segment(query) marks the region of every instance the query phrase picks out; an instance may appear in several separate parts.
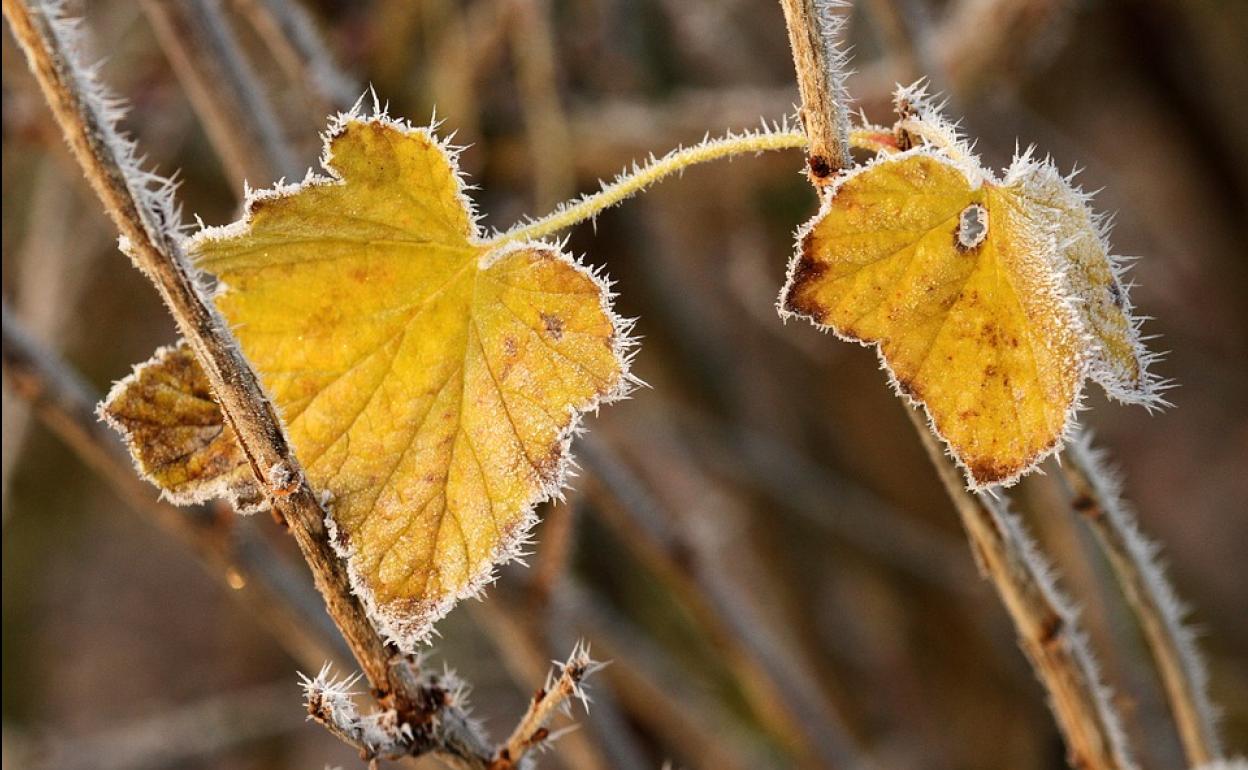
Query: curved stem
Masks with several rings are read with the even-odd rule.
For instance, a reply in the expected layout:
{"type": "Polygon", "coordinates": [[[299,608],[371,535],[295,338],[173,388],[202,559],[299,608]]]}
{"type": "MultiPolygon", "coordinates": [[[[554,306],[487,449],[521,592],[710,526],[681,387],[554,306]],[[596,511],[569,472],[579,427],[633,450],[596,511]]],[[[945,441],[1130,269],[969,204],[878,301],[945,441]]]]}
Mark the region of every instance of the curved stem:
{"type": "Polygon", "coordinates": [[[784,129],[776,131],[731,134],[686,148],[678,148],[659,158],[620,174],[612,183],[604,184],[601,191],[562,204],[548,215],[513,227],[486,240],[488,246],[497,246],[514,241],[546,237],[593,218],[603,211],[638,193],[653,184],[694,165],[743,154],[805,147],[807,142],[804,133],[784,129]]]}
{"type": "MultiPolygon", "coordinates": [[[[720,138],[706,140],[692,147],[678,148],[657,159],[653,157],[643,165],[634,164],[632,168],[619,174],[613,182],[604,185],[599,192],[566,202],[541,218],[519,224],[486,239],[485,245],[494,247],[518,240],[539,239],[562,231],[588,220],[596,218],[598,214],[671,175],[680,173],[692,166],[716,160],[750,153],[757,154],[767,151],[806,148],[809,142],[805,133],[788,129],[783,123],[779,129],[747,132],[739,134],[730,133],[720,138]]],[[[849,133],[852,148],[877,152],[893,149],[880,141],[882,129],[875,127],[856,128],[849,133]]]]}

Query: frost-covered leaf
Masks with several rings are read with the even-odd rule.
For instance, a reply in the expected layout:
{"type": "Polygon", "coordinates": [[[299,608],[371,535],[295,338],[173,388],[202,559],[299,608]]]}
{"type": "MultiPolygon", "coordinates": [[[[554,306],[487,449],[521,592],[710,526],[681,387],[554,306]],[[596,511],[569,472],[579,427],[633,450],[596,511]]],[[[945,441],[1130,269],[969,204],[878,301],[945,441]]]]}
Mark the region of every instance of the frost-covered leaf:
{"type": "Polygon", "coordinates": [[[1140,343],[1116,262],[1107,254],[1098,219],[1087,209],[1085,198],[1048,164],[1020,157],[1002,180],[982,168],[946,123],[913,118],[907,128],[946,140],[884,156],[840,179],[815,218],[803,228],[780,302],[781,313],[804,316],[844,338],[876,346],[899,391],[923,405],[936,429],[975,486],[1012,482],[1061,446],[1070,428],[1086,375],[1096,378],[1116,399],[1156,404],[1158,384],[1145,370],[1150,357],[1140,343]]]}
{"type": "Polygon", "coordinates": [[[178,504],[189,505],[220,497],[231,499],[240,510],[255,510],[265,506],[265,499],[248,462],[213,397],[208,380],[185,342],[159,349],[150,360],[137,366],[133,374],[117,383],[100,407],[100,415],[124,436],[142,475],[163,490],[166,497],[178,504]]]}
{"type": "Polygon", "coordinates": [[[482,239],[450,150],[429,131],[382,117],[343,115],[329,129],[323,166],[332,174],[249,196],[245,218],[224,228],[207,228],[186,243],[191,259],[221,282],[216,301],[281,414],[294,449],[313,487],[331,499],[330,526],[336,549],[347,560],[354,587],[384,632],[406,649],[414,647],[456,600],[479,591],[498,562],[514,557],[534,520],[534,505],[558,493],[568,464],[568,446],[582,413],[627,391],[627,325],[612,313],[607,284],[556,247],[535,241],[493,246],[482,239]]]}

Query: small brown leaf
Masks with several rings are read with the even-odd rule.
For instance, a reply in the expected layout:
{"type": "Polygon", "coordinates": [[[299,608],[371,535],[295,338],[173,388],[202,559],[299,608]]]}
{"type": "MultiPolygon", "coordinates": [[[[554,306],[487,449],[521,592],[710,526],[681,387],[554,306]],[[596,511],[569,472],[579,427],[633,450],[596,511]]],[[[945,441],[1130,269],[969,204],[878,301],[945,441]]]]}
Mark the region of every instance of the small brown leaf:
{"type": "Polygon", "coordinates": [[[174,346],[160,348],[150,360],[137,366],[133,374],[117,383],[99,408],[99,415],[123,435],[142,475],[158,487],[171,502],[184,505],[200,503],[216,497],[230,498],[240,512],[252,512],[266,507],[265,498],[231,428],[224,424],[223,414],[214,399],[207,378],[185,341],[174,346]]]}

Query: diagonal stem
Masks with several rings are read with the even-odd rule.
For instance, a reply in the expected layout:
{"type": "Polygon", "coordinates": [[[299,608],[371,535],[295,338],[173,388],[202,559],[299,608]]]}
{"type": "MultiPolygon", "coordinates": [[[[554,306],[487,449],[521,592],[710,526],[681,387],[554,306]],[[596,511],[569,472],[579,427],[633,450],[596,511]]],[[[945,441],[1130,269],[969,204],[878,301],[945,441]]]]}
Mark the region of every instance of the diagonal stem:
{"type": "Polygon", "coordinates": [[[1050,705],[1066,743],[1070,766],[1084,770],[1133,770],[1137,767],[1130,755],[1120,722],[1082,631],[1078,627],[1076,610],[1055,586],[1051,570],[1015,516],[999,501],[987,493],[973,494],[967,491],[958,472],[915,409],[906,409],[965,528],[981,572],[993,584],[1015,626],[1023,649],[1048,693],[1050,705]]]}
{"type": "Polygon", "coordinates": [[[1157,667],[1189,764],[1198,767],[1221,757],[1214,708],[1207,693],[1208,673],[1199,653],[1192,630],[1183,623],[1184,607],[1157,560],[1158,546],[1143,535],[1133,514],[1120,498],[1117,480],[1104,467],[1101,453],[1094,449],[1086,435],[1076,439],[1066,450],[1060,472],[1072,494],[1071,506],[1092,529],[1098,544],[1108,560],[1128,603],[1136,615],[1157,667]]]}
{"type": "MultiPolygon", "coordinates": [[[[379,635],[358,598],[352,593],[345,565],[333,551],[325,523],[326,513],[304,477],[272,407],[225,324],[211,308],[189,270],[176,233],[177,213],[169,183],[139,169],[133,143],[119,135],[114,125],[118,110],[89,72],[76,62],[66,36],[72,31],[68,22],[22,0],[3,0],[3,12],[73,154],[122,237],[122,242],[135,264],[155,286],[207,374],[215,394],[274,510],[281,515],[295,538],[335,622],[384,706],[395,709],[402,720],[425,723],[436,716],[424,700],[417,673],[403,654],[379,635]]],[[[445,734],[436,748],[481,766],[488,750],[478,735],[466,734],[451,740],[445,734]]]]}

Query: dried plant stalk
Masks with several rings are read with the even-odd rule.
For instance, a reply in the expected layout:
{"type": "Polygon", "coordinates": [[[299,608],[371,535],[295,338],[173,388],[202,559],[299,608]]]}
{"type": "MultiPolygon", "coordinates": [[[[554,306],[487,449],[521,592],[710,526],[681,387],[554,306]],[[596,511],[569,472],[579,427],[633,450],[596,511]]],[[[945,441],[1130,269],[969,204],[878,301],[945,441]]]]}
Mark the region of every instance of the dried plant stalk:
{"type": "MultiPolygon", "coordinates": [[[[209,378],[219,402],[274,510],[284,518],[308,563],[330,613],[384,706],[394,708],[404,721],[428,722],[430,709],[410,661],[376,632],[359,600],[352,594],[346,570],[332,549],[325,524],[326,513],[306,481],[272,407],[228,329],[209,304],[189,269],[176,234],[178,215],[169,182],[140,169],[133,143],[121,136],[114,126],[118,113],[115,100],[106,97],[92,73],[78,65],[66,37],[72,30],[69,22],[35,10],[24,0],[3,0],[3,10],[71,150],[109,217],[121,233],[123,246],[137,266],[154,284],[209,378]]],[[[488,751],[478,735],[439,735],[440,745],[429,747],[481,763],[488,751]]]]}
{"type": "Polygon", "coordinates": [[[837,0],[781,0],[787,26],[802,103],[801,118],[809,139],[808,156],[808,173],[813,184],[820,186],[830,183],[840,171],[854,164],[850,153],[848,99],[844,84],[844,57],[836,41],[844,20],[834,13],[845,5],[837,0]]]}
{"type": "Polygon", "coordinates": [[[1016,518],[996,499],[988,494],[973,495],[965,489],[960,475],[926,425],[914,410],[907,410],[942,481],[961,518],[981,571],[993,584],[1012,619],[1024,651],[1049,695],[1050,705],[1065,740],[1071,767],[1090,770],[1132,770],[1136,768],[1107,688],[1101,683],[1098,669],[1088,644],[1077,624],[1077,612],[1056,587],[1052,571],[1016,518]]]}
{"type": "Polygon", "coordinates": [[[1221,758],[1221,749],[1216,727],[1216,711],[1207,692],[1208,672],[1198,650],[1193,631],[1182,622],[1186,610],[1156,557],[1160,548],[1141,532],[1134,515],[1121,499],[1119,482],[1105,466],[1103,453],[1093,448],[1090,437],[1083,434],[1067,448],[1060,472],[1072,490],[1072,506],[1091,527],[1137,619],[1155,661],[1189,764],[1196,767],[1221,758]]]}

